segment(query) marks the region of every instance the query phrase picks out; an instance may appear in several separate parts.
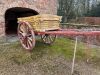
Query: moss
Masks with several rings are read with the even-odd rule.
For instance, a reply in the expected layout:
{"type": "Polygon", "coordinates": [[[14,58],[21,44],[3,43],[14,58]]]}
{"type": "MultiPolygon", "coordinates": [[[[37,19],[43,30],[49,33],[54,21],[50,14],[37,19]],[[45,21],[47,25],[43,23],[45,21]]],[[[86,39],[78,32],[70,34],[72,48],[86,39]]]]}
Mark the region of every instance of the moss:
{"type": "MultiPolygon", "coordinates": [[[[5,59],[5,61],[6,63],[6,60],[10,60],[16,63],[17,64],[22,64],[33,61],[41,59],[42,57],[46,55],[48,56],[52,56],[59,55],[63,56],[67,59],[72,60],[74,49],[74,45],[75,41],[73,40],[71,40],[67,38],[58,38],[55,43],[54,43],[51,45],[47,45],[42,42],[40,41],[42,40],[37,40],[36,46],[35,47],[31,53],[27,51],[24,50],[19,42],[17,42],[7,45],[0,45],[0,57],[5,59]]],[[[82,60],[87,58],[87,56],[91,56],[91,54],[86,55],[88,54],[84,51],[86,51],[86,45],[84,43],[80,42],[78,42],[77,52],[76,57],[77,60],[82,60]]],[[[93,56],[90,58],[94,58],[93,59],[97,57],[96,55],[96,57],[94,56],[98,53],[94,52],[91,52],[93,56]]],[[[93,49],[94,51],[96,50],[94,49],[93,49]]]]}

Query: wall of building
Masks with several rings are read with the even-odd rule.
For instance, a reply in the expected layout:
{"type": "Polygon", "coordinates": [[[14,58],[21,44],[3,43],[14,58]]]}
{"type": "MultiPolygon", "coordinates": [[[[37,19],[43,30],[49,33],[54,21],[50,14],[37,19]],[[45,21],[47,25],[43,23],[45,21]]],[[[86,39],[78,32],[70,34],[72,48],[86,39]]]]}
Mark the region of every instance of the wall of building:
{"type": "Polygon", "coordinates": [[[49,14],[57,14],[57,0],[0,0],[0,36],[4,36],[5,34],[5,14],[6,10],[14,7],[20,7],[29,8],[34,10],[40,13],[41,14],[46,14],[44,13],[49,14]]]}
{"type": "Polygon", "coordinates": [[[100,25],[100,17],[84,17],[84,22],[88,24],[95,25],[100,25]]]}

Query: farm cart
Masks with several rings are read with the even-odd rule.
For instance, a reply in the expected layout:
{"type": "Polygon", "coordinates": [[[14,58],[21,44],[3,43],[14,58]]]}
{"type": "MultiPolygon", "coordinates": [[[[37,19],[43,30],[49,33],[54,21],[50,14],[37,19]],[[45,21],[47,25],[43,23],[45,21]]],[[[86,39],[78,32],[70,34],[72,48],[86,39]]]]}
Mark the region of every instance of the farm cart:
{"type": "Polygon", "coordinates": [[[23,47],[24,48],[27,50],[32,50],[35,45],[35,41],[36,43],[35,38],[36,35],[40,35],[43,42],[47,44],[51,44],[55,41],[56,37],[56,35],[48,34],[43,33],[47,31],[53,31],[58,30],[61,28],[59,26],[61,17],[59,16],[47,14],[44,14],[40,15],[32,16],[30,17],[18,18],[18,24],[19,22],[18,29],[18,36],[23,47]]]}
{"type": "Polygon", "coordinates": [[[59,26],[61,18],[60,16],[52,15],[44,14],[42,15],[32,16],[30,17],[18,18],[18,24],[19,22],[18,29],[18,36],[21,43],[24,49],[25,48],[27,50],[32,50],[34,48],[36,40],[35,41],[35,36],[38,35],[40,35],[43,42],[47,44],[51,44],[55,41],[56,37],[56,35],[67,35],[65,36],[72,35],[76,36],[81,35],[87,35],[85,36],[92,35],[100,35],[100,32],[98,31],[89,31],[87,32],[83,31],[81,32],[77,29],[71,29],[73,30],[69,29],[61,29],[59,26]]]}

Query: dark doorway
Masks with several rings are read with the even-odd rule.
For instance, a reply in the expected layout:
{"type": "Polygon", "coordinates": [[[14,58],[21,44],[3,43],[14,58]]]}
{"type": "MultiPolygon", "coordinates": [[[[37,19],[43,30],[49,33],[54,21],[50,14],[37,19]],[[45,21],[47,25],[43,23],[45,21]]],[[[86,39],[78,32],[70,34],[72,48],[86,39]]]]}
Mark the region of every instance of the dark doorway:
{"type": "Polygon", "coordinates": [[[16,34],[17,32],[18,23],[17,22],[17,18],[23,17],[34,16],[32,15],[36,15],[40,14],[36,11],[32,9],[19,7],[16,7],[8,9],[5,13],[5,29],[6,27],[5,31],[6,35],[12,34],[16,34]]]}

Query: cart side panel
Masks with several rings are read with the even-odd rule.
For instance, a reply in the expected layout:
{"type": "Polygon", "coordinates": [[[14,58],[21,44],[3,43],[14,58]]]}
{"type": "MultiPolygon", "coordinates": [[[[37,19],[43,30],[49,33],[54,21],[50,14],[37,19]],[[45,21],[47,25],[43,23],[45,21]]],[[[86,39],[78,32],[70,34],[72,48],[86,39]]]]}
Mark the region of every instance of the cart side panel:
{"type": "Polygon", "coordinates": [[[35,31],[42,31],[53,30],[60,29],[59,25],[60,23],[61,17],[59,16],[47,14],[43,14],[41,15],[32,16],[30,17],[18,18],[18,21],[25,21],[30,23],[32,27],[35,31]]]}

